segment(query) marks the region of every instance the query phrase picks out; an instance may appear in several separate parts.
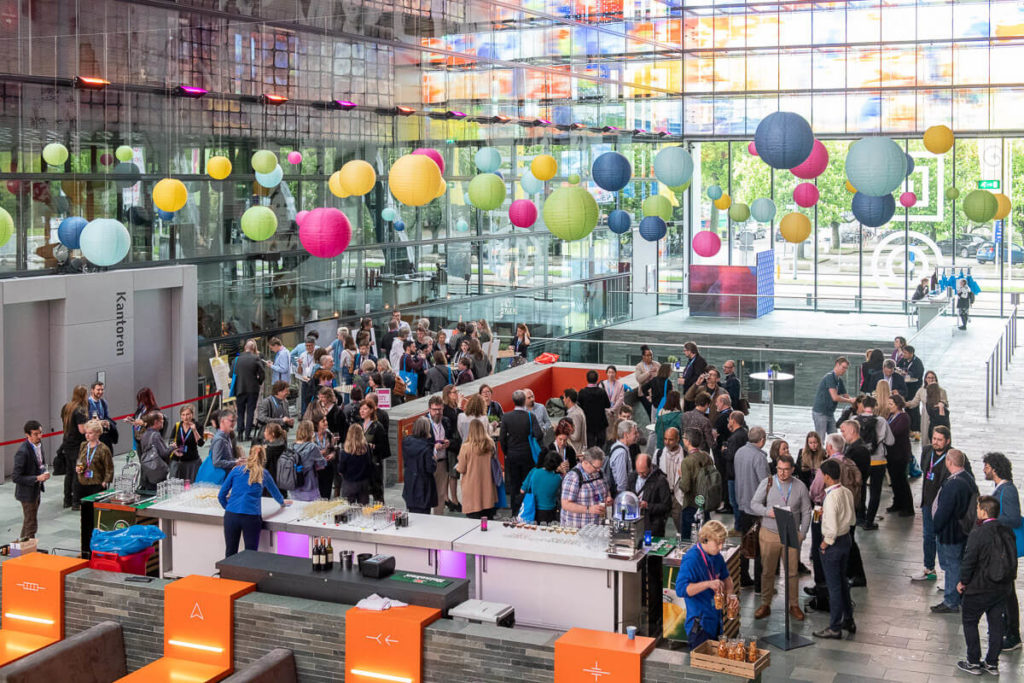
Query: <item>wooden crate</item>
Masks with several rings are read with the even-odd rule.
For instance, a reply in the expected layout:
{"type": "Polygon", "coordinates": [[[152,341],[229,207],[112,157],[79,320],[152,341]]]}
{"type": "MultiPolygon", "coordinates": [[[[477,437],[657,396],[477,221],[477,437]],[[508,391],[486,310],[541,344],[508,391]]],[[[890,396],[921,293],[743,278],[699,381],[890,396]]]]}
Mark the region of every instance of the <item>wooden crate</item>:
{"type": "Polygon", "coordinates": [[[696,650],[691,651],[690,658],[690,663],[692,667],[698,668],[718,673],[722,673],[749,679],[755,679],[770,663],[770,651],[758,648],[759,656],[755,663],[743,662],[721,658],[717,656],[718,641],[704,641],[696,650]]]}

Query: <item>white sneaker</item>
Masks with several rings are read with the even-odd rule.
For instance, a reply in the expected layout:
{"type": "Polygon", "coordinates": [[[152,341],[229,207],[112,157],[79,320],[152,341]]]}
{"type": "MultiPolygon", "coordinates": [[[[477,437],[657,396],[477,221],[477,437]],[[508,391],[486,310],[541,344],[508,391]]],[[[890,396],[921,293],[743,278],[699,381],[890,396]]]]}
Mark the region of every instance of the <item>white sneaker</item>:
{"type": "Polygon", "coordinates": [[[913,581],[935,581],[937,578],[936,574],[934,570],[922,569],[921,572],[911,576],[910,579],[913,581]]]}

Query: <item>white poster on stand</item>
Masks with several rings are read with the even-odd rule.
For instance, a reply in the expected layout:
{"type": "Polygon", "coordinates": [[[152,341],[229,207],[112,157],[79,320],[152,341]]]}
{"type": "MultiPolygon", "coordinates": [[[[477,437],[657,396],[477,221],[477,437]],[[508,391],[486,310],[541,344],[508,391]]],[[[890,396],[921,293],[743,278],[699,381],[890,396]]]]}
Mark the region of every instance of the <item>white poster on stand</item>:
{"type": "Polygon", "coordinates": [[[387,388],[382,387],[377,389],[378,405],[379,409],[389,409],[392,407],[391,394],[391,390],[387,388]]]}

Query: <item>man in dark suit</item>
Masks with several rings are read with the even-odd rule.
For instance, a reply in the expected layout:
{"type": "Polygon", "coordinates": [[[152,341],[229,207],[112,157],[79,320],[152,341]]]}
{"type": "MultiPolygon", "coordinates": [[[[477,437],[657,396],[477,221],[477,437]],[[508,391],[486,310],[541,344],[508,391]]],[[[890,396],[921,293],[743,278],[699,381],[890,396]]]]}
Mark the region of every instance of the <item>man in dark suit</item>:
{"type": "Polygon", "coordinates": [[[103,425],[103,431],[99,440],[109,448],[112,455],[114,452],[114,444],[118,443],[119,437],[116,424],[110,418],[110,413],[108,404],[104,397],[105,386],[102,382],[96,381],[91,385],[91,394],[88,399],[88,413],[90,418],[100,420],[103,425]]]}
{"type": "Polygon", "coordinates": [[[245,345],[244,350],[235,361],[234,372],[234,394],[237,403],[238,425],[238,433],[241,440],[252,440],[255,429],[254,416],[264,378],[263,364],[257,354],[257,346],[255,340],[248,340],[245,345]]]}
{"type": "Polygon", "coordinates": [[[512,396],[514,410],[505,413],[500,420],[499,443],[505,455],[505,470],[506,486],[513,515],[518,513],[523,495],[520,491],[521,485],[529,473],[536,465],[533,458],[529,440],[531,433],[539,446],[543,437],[541,428],[537,420],[525,408],[526,396],[524,391],[516,390],[512,396]]]}
{"type": "Polygon", "coordinates": [[[20,536],[21,540],[34,538],[38,529],[37,516],[41,495],[44,489],[44,483],[52,476],[46,470],[43,449],[41,444],[42,430],[40,423],[34,420],[28,420],[23,427],[27,438],[17,450],[14,460],[13,479],[15,486],[15,498],[21,503],[23,510],[23,524],[20,536]]]}
{"type": "MultiPolygon", "coordinates": [[[[680,394],[685,396],[686,392],[690,389],[705,372],[707,368],[707,362],[699,353],[698,347],[693,341],[684,343],[683,351],[688,360],[682,375],[682,380],[683,384],[680,394]]],[[[695,407],[693,401],[684,401],[684,410],[691,410],[695,407]]]]}
{"type": "Polygon", "coordinates": [[[597,385],[598,379],[598,373],[594,370],[589,370],[586,375],[587,385],[578,392],[578,404],[585,416],[587,429],[586,442],[588,447],[603,447],[608,424],[606,412],[611,406],[607,393],[597,385]]]}
{"type": "Polygon", "coordinates": [[[903,376],[895,372],[896,364],[893,360],[888,359],[883,362],[882,369],[872,374],[870,380],[869,390],[873,392],[878,382],[884,380],[888,384],[892,393],[897,393],[905,398],[905,400],[909,400],[914,397],[908,394],[908,386],[903,376]]]}

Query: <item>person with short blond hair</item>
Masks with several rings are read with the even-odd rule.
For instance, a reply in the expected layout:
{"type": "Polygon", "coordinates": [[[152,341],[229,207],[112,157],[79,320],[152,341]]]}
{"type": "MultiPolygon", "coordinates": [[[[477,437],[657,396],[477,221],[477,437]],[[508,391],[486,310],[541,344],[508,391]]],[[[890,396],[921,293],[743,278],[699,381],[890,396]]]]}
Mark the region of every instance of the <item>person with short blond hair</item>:
{"type": "Polygon", "coordinates": [[[722,625],[721,610],[715,606],[715,595],[719,592],[731,597],[734,590],[733,581],[721,552],[728,533],[726,527],[718,520],[709,520],[698,530],[698,541],[684,555],[681,561],[675,588],[676,595],[684,599],[686,607],[686,618],[685,627],[691,652],[708,640],[716,640],[721,634],[722,625]]]}
{"type": "Polygon", "coordinates": [[[92,419],[85,423],[84,427],[85,441],[81,444],[75,469],[77,476],[75,484],[75,500],[79,501],[83,498],[103,491],[111,484],[114,474],[114,467],[111,453],[108,447],[99,440],[103,432],[103,423],[97,419],[92,419]]]}

